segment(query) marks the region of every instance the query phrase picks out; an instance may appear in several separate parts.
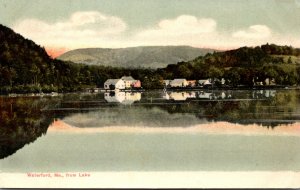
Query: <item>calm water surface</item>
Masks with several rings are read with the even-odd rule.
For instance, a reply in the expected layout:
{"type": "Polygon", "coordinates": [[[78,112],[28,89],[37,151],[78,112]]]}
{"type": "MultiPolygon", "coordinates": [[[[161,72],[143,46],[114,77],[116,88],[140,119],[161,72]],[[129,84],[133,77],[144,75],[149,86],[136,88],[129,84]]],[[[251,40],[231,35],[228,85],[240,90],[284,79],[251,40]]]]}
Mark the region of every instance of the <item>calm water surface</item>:
{"type": "Polygon", "coordinates": [[[0,171],[5,172],[20,172],[123,171],[300,171],[300,91],[292,90],[216,91],[174,92],[153,91],[140,93],[127,93],[123,92],[90,94],[68,94],[53,96],[33,97],[29,96],[15,97],[0,96],[0,171]]]}

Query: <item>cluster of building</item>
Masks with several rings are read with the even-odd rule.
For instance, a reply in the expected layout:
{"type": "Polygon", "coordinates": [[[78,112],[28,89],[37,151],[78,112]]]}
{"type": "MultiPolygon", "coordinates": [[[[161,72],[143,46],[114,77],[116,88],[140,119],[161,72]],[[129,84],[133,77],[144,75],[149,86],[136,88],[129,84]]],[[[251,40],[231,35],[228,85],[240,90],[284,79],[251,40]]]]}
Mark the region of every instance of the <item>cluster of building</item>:
{"type": "Polygon", "coordinates": [[[122,78],[118,79],[109,79],[105,81],[104,85],[104,89],[107,90],[120,90],[133,89],[137,89],[141,88],[141,81],[139,80],[135,80],[133,77],[129,76],[123,76],[122,78]]]}
{"type": "MultiPolygon", "coordinates": [[[[212,85],[214,83],[212,79],[208,78],[209,79],[193,80],[180,79],[168,80],[164,80],[164,83],[165,87],[174,87],[172,88],[181,87],[203,87],[212,85]]],[[[225,80],[223,79],[219,81],[221,84],[225,84],[225,80]]]]}
{"type": "MultiPolygon", "coordinates": [[[[220,81],[220,79],[214,79],[214,80],[210,78],[198,80],[188,80],[183,78],[179,78],[179,79],[168,80],[164,80],[162,81],[166,89],[167,88],[180,88],[207,87],[211,86],[217,83],[223,85],[225,84],[225,80],[223,77],[220,81]]],[[[142,88],[140,79],[139,81],[130,76],[123,76],[122,78],[118,79],[109,79],[105,81],[104,85],[104,89],[107,90],[127,90],[138,89],[142,88]]],[[[259,85],[264,85],[264,83],[269,85],[274,84],[274,81],[267,79],[266,80],[263,84],[263,82],[254,82],[254,85],[261,86],[259,85]]]]}
{"type": "MultiPolygon", "coordinates": [[[[105,81],[104,85],[104,89],[107,90],[124,90],[129,89],[127,90],[134,89],[138,89],[142,88],[140,79],[139,81],[130,76],[123,76],[122,78],[118,79],[109,79],[105,81]]],[[[164,80],[163,82],[166,88],[167,87],[202,87],[209,86],[213,84],[212,79],[208,78],[210,79],[194,80],[179,79],[169,80],[164,80]]],[[[222,79],[220,82],[224,84],[226,80],[222,79]]]]}

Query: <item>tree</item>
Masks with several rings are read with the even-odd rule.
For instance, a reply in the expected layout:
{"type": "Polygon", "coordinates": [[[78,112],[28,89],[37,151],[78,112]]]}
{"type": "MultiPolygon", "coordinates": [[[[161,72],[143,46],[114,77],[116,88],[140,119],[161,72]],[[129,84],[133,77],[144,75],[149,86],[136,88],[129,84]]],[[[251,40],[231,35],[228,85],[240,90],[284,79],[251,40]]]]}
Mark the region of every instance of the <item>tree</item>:
{"type": "Polygon", "coordinates": [[[192,74],[191,70],[185,65],[180,65],[178,68],[178,72],[177,77],[182,78],[190,78],[190,77],[192,74]]]}
{"type": "Polygon", "coordinates": [[[216,79],[220,79],[222,78],[224,73],[223,70],[214,66],[211,66],[208,70],[208,75],[211,79],[212,77],[212,83],[214,83],[216,79]]]}
{"type": "Polygon", "coordinates": [[[273,66],[271,67],[264,67],[264,70],[266,78],[269,78],[269,84],[270,86],[270,82],[273,78],[274,79],[278,78],[278,73],[273,66]]]}
{"type": "Polygon", "coordinates": [[[227,83],[233,86],[233,87],[237,87],[240,82],[240,77],[241,79],[239,72],[239,70],[235,68],[233,68],[226,72],[225,77],[227,79],[227,83]]]}

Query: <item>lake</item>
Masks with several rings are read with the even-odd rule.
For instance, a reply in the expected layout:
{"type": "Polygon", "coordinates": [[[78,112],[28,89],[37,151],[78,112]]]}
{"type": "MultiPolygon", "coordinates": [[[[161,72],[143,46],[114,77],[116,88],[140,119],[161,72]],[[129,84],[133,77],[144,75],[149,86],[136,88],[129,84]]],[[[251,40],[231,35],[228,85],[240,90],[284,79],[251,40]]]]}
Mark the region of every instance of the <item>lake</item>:
{"type": "Polygon", "coordinates": [[[300,91],[284,89],[285,90],[232,90],[176,91],[148,91],[141,93],[120,92],[67,94],[35,96],[0,97],[0,164],[1,172],[90,172],[117,171],[295,171],[300,172],[300,91]]]}

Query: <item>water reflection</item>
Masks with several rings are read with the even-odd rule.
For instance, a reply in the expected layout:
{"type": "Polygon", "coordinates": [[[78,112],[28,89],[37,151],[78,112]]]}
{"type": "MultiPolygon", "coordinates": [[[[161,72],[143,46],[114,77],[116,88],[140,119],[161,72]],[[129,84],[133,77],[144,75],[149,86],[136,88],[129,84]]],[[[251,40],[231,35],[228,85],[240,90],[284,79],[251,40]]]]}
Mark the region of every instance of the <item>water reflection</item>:
{"type": "MultiPolygon", "coordinates": [[[[274,127],[283,124],[290,124],[300,120],[298,91],[294,90],[283,90],[279,91],[271,90],[235,91],[213,91],[194,91],[186,92],[184,91],[166,92],[159,91],[155,92],[135,93],[126,92],[104,93],[104,103],[100,97],[89,98],[89,102],[84,100],[69,102],[71,101],[62,100],[59,106],[51,110],[62,117],[71,117],[78,122],[74,115],[79,112],[89,116],[101,119],[99,126],[112,126],[113,124],[126,125],[146,124],[150,126],[163,126],[161,127],[171,126],[175,127],[181,125],[184,127],[197,123],[216,121],[226,121],[231,123],[248,124],[257,124],[270,127],[274,127]],[[121,105],[132,105],[129,107],[124,107],[121,105]]],[[[77,114],[76,117],[81,118],[77,114]]]]}
{"type": "Polygon", "coordinates": [[[35,98],[6,98],[0,97],[0,160],[14,153],[19,149],[30,143],[35,141],[39,137],[46,133],[49,126],[53,121],[52,119],[42,114],[40,109],[46,106],[49,102],[43,99],[35,98]]]}
{"type": "Polygon", "coordinates": [[[163,98],[167,100],[172,100],[170,99],[177,101],[184,101],[188,99],[188,98],[191,99],[197,98],[196,97],[196,92],[165,92],[165,95],[164,93],[163,98]]]}
{"type": "Polygon", "coordinates": [[[81,124],[82,126],[83,122],[85,127],[80,126],[77,122],[69,122],[74,120],[68,118],[61,120],[55,120],[50,126],[48,130],[49,133],[77,133],[82,134],[89,133],[93,134],[100,133],[135,133],[142,134],[161,133],[178,134],[176,133],[195,134],[232,135],[253,136],[291,136],[300,137],[300,123],[298,122],[294,124],[285,126],[280,126],[275,128],[271,130],[267,128],[254,124],[246,125],[237,124],[233,124],[228,122],[214,122],[213,124],[206,122],[199,124],[192,125],[189,127],[156,127],[145,125],[139,126],[125,125],[127,124],[121,125],[117,124],[113,126],[98,127],[97,121],[93,122],[91,118],[85,116],[85,118],[81,117],[84,120],[81,124]]]}
{"type": "Polygon", "coordinates": [[[107,102],[112,103],[120,103],[125,105],[129,105],[137,101],[140,101],[141,99],[141,93],[139,92],[126,92],[114,91],[112,92],[108,92],[104,93],[104,97],[107,102]]]}
{"type": "Polygon", "coordinates": [[[205,118],[197,118],[194,114],[184,113],[170,113],[166,110],[156,107],[147,108],[142,106],[136,106],[131,108],[115,107],[109,107],[96,111],[92,111],[85,113],[75,113],[71,115],[63,117],[62,120],[69,124],[74,126],[83,128],[87,127],[91,128],[104,127],[118,126],[149,127],[189,127],[193,125],[205,123],[207,122],[205,118]]]}
{"type": "Polygon", "coordinates": [[[220,91],[215,91],[166,91],[164,92],[162,97],[166,100],[185,101],[188,99],[212,100],[220,100],[231,99],[235,99],[239,98],[239,100],[244,99],[250,100],[265,99],[275,97],[277,91],[273,90],[257,90],[253,91],[250,93],[241,93],[241,91],[220,91]]]}
{"type": "MultiPolygon", "coordinates": [[[[300,121],[299,91],[295,90],[281,90],[225,91],[206,91],[174,92],[152,91],[141,93],[125,92],[90,94],[66,94],[61,96],[51,97],[0,97],[0,160],[15,153],[19,149],[32,142],[47,132],[49,125],[54,121],[59,121],[74,128],[80,129],[86,131],[104,131],[108,128],[116,130],[144,130],[144,128],[153,129],[159,132],[168,131],[171,127],[173,131],[192,131],[197,128],[196,132],[202,131],[210,131],[212,125],[221,132],[224,131],[230,132],[239,131],[239,134],[245,133],[246,134],[262,129],[264,135],[271,134],[269,127],[273,128],[282,125],[282,127],[275,129],[280,133],[285,133],[283,129],[291,131],[288,135],[296,132],[299,128],[296,122],[300,121]],[[215,127],[219,123],[224,123],[223,127],[215,127]],[[244,126],[248,130],[242,130],[244,126]],[[234,128],[235,124],[239,127],[234,128]]],[[[211,133],[217,133],[213,129],[211,133]]]]}

